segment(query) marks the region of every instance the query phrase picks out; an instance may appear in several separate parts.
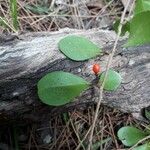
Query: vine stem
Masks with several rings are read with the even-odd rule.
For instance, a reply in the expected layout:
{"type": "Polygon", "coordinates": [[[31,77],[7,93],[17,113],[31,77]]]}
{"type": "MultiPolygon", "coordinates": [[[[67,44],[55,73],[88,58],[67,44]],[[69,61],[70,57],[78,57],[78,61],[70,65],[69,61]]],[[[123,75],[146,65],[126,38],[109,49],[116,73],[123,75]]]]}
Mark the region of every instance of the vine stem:
{"type": "Polygon", "coordinates": [[[126,13],[129,5],[131,1],[132,0],[128,0],[123,12],[121,18],[120,23],[118,29],[118,33],[116,38],[115,41],[112,51],[109,56],[106,67],[106,72],[104,78],[104,79],[100,88],[99,95],[99,100],[98,100],[95,113],[93,123],[91,126],[91,131],[89,136],[89,140],[88,149],[86,150],[91,150],[92,144],[93,135],[96,123],[97,117],[98,119],[99,110],[101,103],[101,102],[103,98],[103,92],[106,79],[107,79],[108,71],[110,68],[112,61],[114,55],[116,50],[117,44],[119,40],[119,38],[121,34],[122,27],[124,22],[125,16],[126,13]]]}

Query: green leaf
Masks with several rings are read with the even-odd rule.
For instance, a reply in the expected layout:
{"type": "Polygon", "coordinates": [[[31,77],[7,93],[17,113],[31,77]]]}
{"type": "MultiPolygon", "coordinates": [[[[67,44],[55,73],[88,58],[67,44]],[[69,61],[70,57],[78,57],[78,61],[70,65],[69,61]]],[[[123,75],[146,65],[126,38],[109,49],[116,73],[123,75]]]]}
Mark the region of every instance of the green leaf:
{"type": "Polygon", "coordinates": [[[10,9],[12,18],[13,26],[15,29],[16,31],[18,28],[18,20],[17,16],[18,18],[17,7],[17,0],[10,0],[10,9]]]}
{"type": "MultiPolygon", "coordinates": [[[[122,27],[121,34],[121,36],[124,36],[126,32],[129,32],[130,30],[130,22],[126,22],[122,27]]],[[[117,19],[113,25],[113,27],[116,33],[118,33],[118,28],[120,23],[120,19],[118,19],[118,21],[117,19]]]]}
{"type": "Polygon", "coordinates": [[[137,142],[145,137],[146,137],[147,134],[140,130],[134,127],[127,126],[125,127],[121,127],[123,128],[119,129],[118,134],[117,132],[119,140],[121,140],[124,145],[127,146],[132,146],[137,143],[137,142]]]}
{"type": "Polygon", "coordinates": [[[0,17],[0,26],[5,27],[3,28],[8,28],[8,24],[5,18],[4,17],[0,17]]]}
{"type": "Polygon", "coordinates": [[[136,0],[136,3],[134,12],[135,14],[140,13],[144,11],[150,10],[150,1],[148,0],[136,0]]]}
{"type": "Polygon", "coordinates": [[[136,46],[144,44],[149,44],[150,42],[150,11],[144,11],[146,12],[139,13],[134,16],[130,23],[130,34],[127,44],[125,44],[126,47],[131,46],[136,46]]]}
{"type": "Polygon", "coordinates": [[[150,120],[150,110],[146,109],[144,109],[144,114],[147,119],[150,120]]]}
{"type": "Polygon", "coordinates": [[[96,56],[100,54],[101,50],[99,47],[87,39],[86,38],[73,35],[72,36],[68,36],[59,41],[59,49],[68,57],[73,60],[80,61],[86,60],[96,56]]]}
{"type": "Polygon", "coordinates": [[[148,143],[141,145],[137,147],[133,148],[133,150],[150,150],[150,144],[148,143]]]}
{"type": "Polygon", "coordinates": [[[5,18],[0,16],[0,26],[4,27],[5,28],[9,28],[13,31],[16,32],[16,29],[9,24],[6,20],[5,18]]]}
{"type": "Polygon", "coordinates": [[[77,76],[69,73],[60,71],[56,71],[56,72],[49,73],[42,78],[38,83],[38,95],[42,102],[46,104],[56,106],[63,105],[70,102],[84,90],[89,87],[89,83],[80,77],[77,76]]]}
{"type": "Polygon", "coordinates": [[[48,14],[50,10],[47,6],[36,5],[34,6],[30,5],[26,5],[25,7],[28,11],[29,10],[35,14],[40,14],[41,15],[48,14]]]}
{"type": "MultiPolygon", "coordinates": [[[[108,71],[108,74],[104,85],[104,89],[107,90],[113,91],[117,89],[121,83],[122,78],[121,78],[120,74],[115,71],[111,69],[108,71]]],[[[103,72],[100,76],[100,84],[101,82],[101,85],[104,80],[105,72],[103,72]]]]}

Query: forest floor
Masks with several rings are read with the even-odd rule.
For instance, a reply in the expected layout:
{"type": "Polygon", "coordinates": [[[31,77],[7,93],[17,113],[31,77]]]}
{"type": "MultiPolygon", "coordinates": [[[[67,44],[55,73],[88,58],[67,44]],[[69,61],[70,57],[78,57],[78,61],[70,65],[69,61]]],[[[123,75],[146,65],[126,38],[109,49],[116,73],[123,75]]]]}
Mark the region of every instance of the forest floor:
{"type": "MultiPolygon", "coordinates": [[[[62,28],[69,28],[84,29],[86,30],[94,28],[103,29],[112,29],[113,22],[121,16],[122,11],[124,7],[123,3],[119,0],[52,0],[17,0],[18,8],[19,32],[27,32],[52,31],[56,31],[62,28]]],[[[75,150],[79,145],[81,149],[86,150],[88,142],[88,137],[81,143],[85,136],[92,122],[95,110],[95,104],[84,110],[74,110],[71,112],[67,112],[60,115],[54,118],[49,118],[49,120],[42,124],[30,123],[18,123],[14,122],[10,123],[0,123],[0,149],[5,150],[11,150],[13,146],[15,150],[75,150]]],[[[117,150],[125,148],[117,138],[117,132],[119,128],[125,125],[132,125],[137,126],[141,128],[146,125],[137,120],[132,117],[132,115],[125,113],[119,111],[102,105],[100,110],[96,124],[93,140],[93,150],[99,149],[104,150],[117,150]]],[[[10,13],[9,2],[6,0],[0,0],[0,16],[4,17],[11,26],[12,23],[10,13]]],[[[10,33],[12,29],[2,26],[0,28],[0,32],[5,33],[10,33]]]]}

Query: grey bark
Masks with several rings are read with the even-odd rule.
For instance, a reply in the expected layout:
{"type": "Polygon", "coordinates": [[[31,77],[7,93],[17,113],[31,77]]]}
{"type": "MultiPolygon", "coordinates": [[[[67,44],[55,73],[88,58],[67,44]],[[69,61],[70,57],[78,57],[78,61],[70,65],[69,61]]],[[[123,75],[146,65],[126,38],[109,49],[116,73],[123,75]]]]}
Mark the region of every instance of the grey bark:
{"type": "MultiPolygon", "coordinates": [[[[14,36],[5,37],[1,35],[0,42],[0,110],[1,118],[14,119],[29,119],[37,121],[37,120],[56,115],[65,111],[71,110],[74,108],[79,108],[86,107],[98,101],[98,88],[94,87],[95,77],[91,70],[92,65],[95,63],[100,63],[102,67],[102,70],[105,70],[108,56],[111,51],[116,36],[113,31],[97,30],[91,30],[85,31],[66,29],[68,30],[61,30],[56,32],[28,33],[19,35],[18,37],[14,36]],[[57,70],[61,70],[71,72],[84,78],[90,82],[94,82],[91,88],[84,92],[72,102],[64,106],[58,107],[47,106],[47,105],[41,103],[37,95],[37,88],[36,86],[39,79],[46,74],[57,70]],[[103,48],[103,54],[87,61],[81,62],[72,61],[64,56],[58,49],[57,45],[60,39],[70,34],[73,34],[85,36],[95,43],[103,48]]],[[[120,40],[111,67],[118,71],[123,78],[121,86],[115,92],[104,92],[104,98],[102,102],[104,104],[119,109],[124,112],[128,112],[138,114],[144,108],[150,105],[150,45],[145,45],[140,47],[128,48],[123,48],[122,46],[125,40],[120,40]]]]}

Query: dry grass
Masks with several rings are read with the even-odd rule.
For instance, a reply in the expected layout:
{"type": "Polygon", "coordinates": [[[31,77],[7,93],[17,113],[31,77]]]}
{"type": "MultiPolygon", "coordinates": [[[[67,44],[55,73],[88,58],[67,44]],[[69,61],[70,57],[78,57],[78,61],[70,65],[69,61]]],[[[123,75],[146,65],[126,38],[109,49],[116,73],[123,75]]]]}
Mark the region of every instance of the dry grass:
{"type": "MultiPolygon", "coordinates": [[[[122,8],[123,8],[119,1],[115,0],[111,0],[109,3],[105,0],[101,1],[97,0],[43,0],[45,1],[37,0],[18,0],[18,13],[19,27],[19,31],[35,31],[33,32],[42,31],[55,31],[65,27],[81,29],[100,28],[105,27],[111,24],[114,19],[119,16],[120,16],[122,8]]],[[[12,24],[10,14],[9,1],[5,0],[1,0],[0,3],[0,16],[4,17],[8,22],[11,26],[12,24]]],[[[8,29],[0,28],[1,33],[2,32],[10,32],[10,29],[8,29]]]]}
{"type": "MultiPolygon", "coordinates": [[[[19,32],[55,31],[65,27],[81,29],[102,28],[106,28],[111,26],[113,21],[120,16],[122,11],[123,7],[119,0],[109,0],[109,2],[106,0],[101,1],[97,0],[32,0],[18,0],[18,8],[19,32]]],[[[5,143],[13,147],[13,138],[18,140],[18,144],[21,150],[74,150],[78,148],[80,149],[87,150],[88,140],[87,132],[92,123],[93,118],[94,114],[95,106],[91,106],[91,107],[84,110],[69,112],[60,116],[54,118],[50,118],[49,122],[44,122],[43,126],[35,124],[27,125],[17,125],[17,133],[18,137],[13,137],[12,132],[13,128],[9,125],[2,125],[0,135],[0,143],[5,143]],[[46,144],[42,141],[47,140],[48,143],[46,144]]],[[[94,132],[93,143],[100,145],[101,150],[113,150],[124,148],[121,144],[117,139],[116,135],[117,131],[121,126],[126,125],[133,125],[139,126],[139,122],[132,118],[131,115],[122,113],[117,110],[113,109],[103,106],[102,105],[99,113],[98,118],[94,132]]],[[[5,18],[8,23],[12,26],[12,21],[10,16],[10,12],[9,3],[7,0],[0,0],[0,16],[5,18]]],[[[13,31],[9,28],[0,27],[0,32],[7,33],[13,31]]]]}
{"type": "MultiPolygon", "coordinates": [[[[50,119],[45,121],[41,124],[32,124],[34,123],[28,124],[19,124],[15,121],[12,128],[12,124],[6,124],[1,126],[0,137],[0,147],[1,143],[5,143],[13,147],[14,145],[14,140],[17,140],[18,145],[20,150],[78,150],[76,149],[83,150],[87,150],[89,136],[86,136],[88,130],[92,123],[94,111],[96,106],[94,105],[84,110],[79,111],[75,110],[72,112],[65,113],[59,116],[50,119]],[[15,126],[17,132],[17,136],[15,138],[13,132],[15,126]],[[81,140],[83,142],[81,145],[81,140]]],[[[133,125],[139,128],[145,128],[146,124],[140,122],[135,119],[129,114],[125,113],[121,113],[120,111],[105,106],[101,106],[96,125],[94,132],[93,141],[93,147],[96,147],[97,144],[101,149],[102,150],[118,150],[124,148],[120,141],[118,141],[117,136],[117,132],[120,127],[127,125],[133,125]]]]}
{"type": "MultiPolygon", "coordinates": [[[[36,125],[32,125],[32,127],[28,130],[28,134],[26,134],[30,137],[28,139],[25,143],[20,144],[20,148],[23,149],[28,150],[32,149],[41,150],[73,150],[77,149],[77,147],[80,149],[86,150],[88,145],[88,136],[87,136],[84,141],[83,139],[87,133],[88,130],[92,123],[95,106],[91,106],[91,107],[85,110],[76,111],[76,110],[70,113],[64,114],[61,115],[54,118],[53,119],[52,117],[45,127],[45,122],[43,127],[39,127],[36,125]],[[43,140],[45,139],[47,135],[51,137],[48,144],[43,144],[43,140]],[[83,140],[83,144],[79,143],[83,140]]],[[[113,150],[124,148],[121,144],[117,139],[116,133],[119,128],[125,125],[134,125],[138,126],[139,122],[132,118],[132,116],[128,114],[124,114],[120,112],[117,110],[102,106],[99,114],[95,129],[93,140],[94,143],[93,146],[97,144],[100,145],[101,149],[104,150],[113,150]],[[99,144],[102,142],[104,144],[99,144]]]]}

